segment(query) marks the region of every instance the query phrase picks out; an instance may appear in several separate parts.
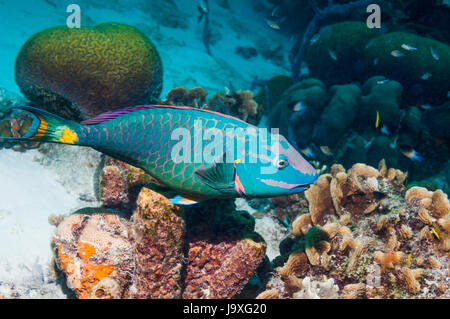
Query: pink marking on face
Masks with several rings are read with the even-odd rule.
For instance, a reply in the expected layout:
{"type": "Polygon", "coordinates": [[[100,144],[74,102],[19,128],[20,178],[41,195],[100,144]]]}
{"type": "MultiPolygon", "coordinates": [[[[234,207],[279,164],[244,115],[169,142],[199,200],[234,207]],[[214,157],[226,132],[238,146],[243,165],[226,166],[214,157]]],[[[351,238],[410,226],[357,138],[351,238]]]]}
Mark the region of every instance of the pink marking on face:
{"type": "Polygon", "coordinates": [[[272,152],[277,153],[281,155],[285,155],[288,160],[290,165],[295,169],[304,174],[311,175],[315,175],[316,171],[314,167],[310,164],[302,157],[300,153],[295,150],[295,149],[283,136],[279,135],[279,142],[273,143],[271,148],[272,152]],[[287,144],[287,147],[282,146],[287,144]]]}
{"type": "Polygon", "coordinates": [[[261,181],[262,182],[270,186],[272,186],[287,189],[292,189],[297,187],[301,187],[305,189],[305,190],[307,189],[306,185],[305,187],[303,187],[298,184],[292,184],[281,181],[277,181],[270,179],[260,179],[261,181]]]}

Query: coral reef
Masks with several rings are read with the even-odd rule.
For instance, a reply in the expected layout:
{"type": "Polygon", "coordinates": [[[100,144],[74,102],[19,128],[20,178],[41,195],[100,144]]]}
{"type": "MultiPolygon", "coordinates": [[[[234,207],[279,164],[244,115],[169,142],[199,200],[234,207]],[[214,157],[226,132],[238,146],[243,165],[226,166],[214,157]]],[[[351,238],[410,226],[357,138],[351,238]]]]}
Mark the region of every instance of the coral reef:
{"type": "Polygon", "coordinates": [[[363,56],[366,44],[377,35],[376,29],[369,29],[365,23],[353,21],[342,22],[325,26],[314,36],[318,40],[310,42],[305,54],[305,60],[307,63],[312,77],[318,77],[328,84],[326,85],[344,83],[352,81],[355,77],[355,73],[358,74],[364,71],[363,64],[363,56]],[[348,68],[350,64],[354,68],[348,68]]]}
{"type": "Polygon", "coordinates": [[[305,108],[303,113],[292,125],[298,146],[302,148],[309,143],[313,128],[313,123],[317,120],[326,104],[328,98],[326,86],[319,79],[306,79],[289,87],[281,96],[279,102],[273,106],[273,110],[270,114],[269,123],[271,127],[279,128],[281,135],[288,136],[288,126],[286,126],[293,112],[294,105],[300,102],[305,108]]]}
{"type": "MultiPolygon", "coordinates": [[[[314,12],[314,16],[310,21],[302,37],[294,47],[290,56],[290,62],[292,70],[292,75],[294,82],[298,82],[299,78],[299,71],[304,58],[307,47],[311,42],[318,27],[321,22],[330,16],[337,15],[343,15],[348,14],[352,9],[361,8],[371,3],[369,0],[357,0],[347,3],[342,4],[340,3],[334,4],[333,0],[329,0],[327,6],[323,9],[320,8],[316,0],[309,0],[308,3],[314,12]]],[[[337,58],[332,54],[330,54],[335,59],[337,58]]],[[[346,35],[348,39],[348,34],[346,34],[346,35]]]]}
{"type": "Polygon", "coordinates": [[[135,269],[133,283],[130,289],[130,298],[179,298],[181,295],[181,274],[184,255],[182,250],[184,230],[184,222],[181,209],[175,205],[170,203],[167,198],[148,189],[143,188],[138,197],[136,210],[132,218],[132,222],[134,227],[134,235],[136,243],[135,248],[135,269]]]}
{"type": "Polygon", "coordinates": [[[421,187],[414,187],[406,189],[404,185],[407,174],[397,169],[387,167],[385,161],[380,161],[378,169],[364,164],[356,164],[346,171],[342,165],[332,165],[329,173],[322,175],[318,179],[305,194],[309,204],[309,211],[298,216],[292,224],[292,233],[280,245],[280,256],[272,261],[277,270],[266,285],[266,289],[257,298],[445,298],[449,298],[448,272],[450,244],[449,245],[450,204],[446,195],[440,190],[431,191],[421,187]],[[324,196],[317,196],[319,190],[324,196]]]}
{"type": "Polygon", "coordinates": [[[389,78],[399,81],[411,95],[410,100],[416,99],[419,97],[417,93],[420,91],[421,95],[428,103],[437,104],[444,102],[447,98],[447,93],[450,89],[450,76],[444,70],[450,66],[450,46],[435,40],[404,32],[392,32],[380,36],[374,39],[373,43],[365,50],[364,57],[365,62],[368,66],[366,76],[381,74],[389,78]],[[402,56],[396,57],[391,53],[397,50],[401,50],[402,56]],[[415,48],[411,50],[406,50],[402,48],[405,44],[415,48]],[[427,74],[431,74],[429,78],[423,76],[427,74]],[[372,63],[376,58],[378,63],[372,63]],[[418,85],[421,90],[416,90],[418,85]]]}
{"type": "Polygon", "coordinates": [[[322,79],[329,85],[343,83],[356,80],[365,81],[371,77],[381,74],[389,78],[400,82],[408,94],[405,95],[406,100],[412,102],[423,98],[427,103],[440,104],[446,101],[450,81],[448,75],[444,70],[450,63],[450,46],[436,40],[405,32],[392,32],[384,34],[378,33],[361,22],[343,22],[323,27],[317,34],[318,40],[309,45],[306,58],[312,76],[322,79]],[[355,65],[349,70],[348,65],[355,65]]]}
{"type": "Polygon", "coordinates": [[[141,169],[132,166],[128,164],[110,157],[106,156],[103,167],[99,175],[98,197],[104,207],[127,207],[136,200],[138,194],[142,186],[144,186],[153,180],[151,176],[147,174],[141,169]]]}
{"type": "MultiPolygon", "coordinates": [[[[404,91],[402,83],[379,76],[373,76],[361,85],[356,84],[334,85],[327,89],[323,82],[313,78],[305,79],[291,86],[284,91],[269,117],[268,122],[270,127],[279,128],[282,135],[287,136],[290,142],[309,159],[313,159],[318,162],[318,166],[339,163],[348,169],[355,163],[366,163],[375,167],[382,158],[387,164],[409,172],[410,180],[419,180],[429,177],[430,170],[438,172],[444,169],[446,160],[450,153],[450,146],[447,142],[449,117],[448,105],[437,107],[420,107],[411,105],[403,99],[404,91]],[[419,158],[410,158],[406,150],[414,150],[427,160],[423,163],[419,163],[419,158]]],[[[435,185],[444,189],[445,185],[435,185]]]]}
{"type": "Polygon", "coordinates": [[[124,24],[114,23],[104,23],[93,27],[85,27],[81,29],[70,29],[66,27],[55,27],[44,30],[32,36],[22,47],[16,59],[15,70],[16,82],[25,96],[35,105],[67,118],[78,120],[96,115],[112,108],[116,108],[149,103],[157,100],[162,88],[162,65],[159,55],[154,46],[146,36],[135,28],[124,24]],[[86,87],[90,88],[86,95],[86,87]]]}
{"type": "Polygon", "coordinates": [[[222,200],[220,204],[206,201],[201,207],[189,208],[186,212],[187,231],[186,238],[189,243],[189,249],[186,270],[185,289],[183,293],[183,298],[231,298],[243,288],[253,274],[265,255],[266,245],[259,235],[254,232],[255,221],[247,212],[235,211],[233,202],[222,200]]]}
{"type": "Polygon", "coordinates": [[[133,247],[128,229],[129,225],[127,221],[115,215],[98,213],[92,215],[74,214],[67,217],[59,224],[53,239],[58,267],[65,272],[68,285],[76,294],[78,298],[120,298],[124,296],[124,288],[134,270],[132,255],[133,247]]]}
{"type": "Polygon", "coordinates": [[[225,95],[218,93],[212,96],[208,102],[209,109],[221,112],[226,113],[239,118],[252,124],[251,118],[253,121],[253,123],[258,121],[258,104],[253,100],[254,96],[252,91],[241,90],[233,93],[231,92],[226,92],[225,95]]]}
{"type": "Polygon", "coordinates": [[[106,208],[83,209],[63,219],[52,218],[58,225],[54,238],[55,253],[58,266],[66,276],[69,287],[75,291],[77,298],[231,298],[240,293],[249,280],[254,275],[264,256],[266,245],[253,230],[255,225],[254,220],[248,213],[236,211],[232,203],[225,201],[219,206],[214,203],[199,204],[195,210],[183,209],[174,205],[165,197],[144,187],[139,194],[132,217],[111,215],[110,211],[106,208]]]}
{"type": "Polygon", "coordinates": [[[205,101],[207,94],[205,90],[201,87],[195,87],[188,90],[182,87],[178,87],[176,88],[170,89],[166,95],[166,99],[160,101],[160,104],[166,105],[183,106],[188,106],[202,108],[206,108],[205,101]]]}
{"type": "Polygon", "coordinates": [[[158,104],[166,105],[189,106],[207,109],[231,115],[253,124],[256,124],[260,119],[263,113],[261,108],[254,99],[254,95],[252,91],[240,90],[236,92],[231,92],[227,87],[224,93],[215,93],[206,103],[207,92],[201,87],[195,87],[188,90],[182,87],[177,87],[168,91],[164,100],[160,100],[158,104]]]}

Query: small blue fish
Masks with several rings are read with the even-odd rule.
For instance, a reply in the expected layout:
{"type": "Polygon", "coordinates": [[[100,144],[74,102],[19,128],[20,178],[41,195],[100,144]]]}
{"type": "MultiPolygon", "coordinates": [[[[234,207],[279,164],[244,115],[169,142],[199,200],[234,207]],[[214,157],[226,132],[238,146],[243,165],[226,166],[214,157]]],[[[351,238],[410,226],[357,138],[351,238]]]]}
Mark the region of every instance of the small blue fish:
{"type": "Polygon", "coordinates": [[[372,39],[366,44],[365,49],[369,49],[367,48],[371,47],[375,40],[375,38],[372,39]]]}
{"type": "Polygon", "coordinates": [[[400,57],[404,56],[404,54],[398,50],[393,50],[391,53],[392,56],[395,57],[400,57]]]}
{"type": "Polygon", "coordinates": [[[419,50],[417,48],[407,44],[402,44],[401,46],[404,50],[411,51],[415,51],[419,50]]]}
{"type": "Polygon", "coordinates": [[[333,51],[329,49],[328,50],[329,54],[332,59],[336,61],[337,61],[337,57],[333,51]]]}
{"type": "Polygon", "coordinates": [[[407,157],[411,160],[414,161],[422,162],[423,160],[423,158],[417,151],[410,147],[405,146],[400,148],[401,152],[407,157]]]}
{"type": "Polygon", "coordinates": [[[440,58],[436,51],[431,47],[430,48],[430,52],[432,56],[435,60],[439,60],[440,58]]]}
{"type": "Polygon", "coordinates": [[[311,158],[315,158],[316,156],[316,154],[312,151],[310,147],[308,147],[304,149],[300,149],[301,153],[302,153],[307,157],[311,158]]]}
{"type": "Polygon", "coordinates": [[[382,85],[387,83],[391,80],[387,79],[383,79],[385,80],[381,80],[377,81],[378,86],[379,85],[382,85]]]}
{"type": "Polygon", "coordinates": [[[302,115],[306,110],[307,109],[307,105],[306,107],[301,101],[297,102],[293,107],[293,111],[295,112],[299,112],[298,116],[302,115]]]}
{"type": "Polygon", "coordinates": [[[381,133],[387,136],[391,135],[390,134],[390,133],[389,129],[387,125],[382,125],[381,129],[381,133]]]}
{"type": "Polygon", "coordinates": [[[320,34],[318,33],[312,37],[310,41],[310,44],[314,44],[316,42],[320,39],[320,34]]]}
{"type": "Polygon", "coordinates": [[[425,80],[429,79],[432,75],[431,73],[426,73],[422,75],[421,78],[421,79],[425,80]]]}

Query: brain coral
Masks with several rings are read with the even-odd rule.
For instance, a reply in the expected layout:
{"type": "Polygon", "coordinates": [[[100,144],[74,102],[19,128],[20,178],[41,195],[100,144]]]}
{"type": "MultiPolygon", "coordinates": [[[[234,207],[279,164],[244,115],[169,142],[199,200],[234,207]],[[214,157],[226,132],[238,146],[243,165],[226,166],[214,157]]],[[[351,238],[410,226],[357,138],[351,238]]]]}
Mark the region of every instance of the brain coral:
{"type": "Polygon", "coordinates": [[[124,24],[114,23],[105,23],[92,27],[85,27],[78,29],[70,29],[64,26],[59,26],[46,29],[34,35],[25,42],[16,59],[15,70],[16,82],[25,96],[34,104],[48,110],[73,119],[83,119],[115,108],[148,103],[152,101],[156,101],[162,89],[162,79],[163,71],[160,57],[155,47],[145,35],[133,27],[124,24]]]}

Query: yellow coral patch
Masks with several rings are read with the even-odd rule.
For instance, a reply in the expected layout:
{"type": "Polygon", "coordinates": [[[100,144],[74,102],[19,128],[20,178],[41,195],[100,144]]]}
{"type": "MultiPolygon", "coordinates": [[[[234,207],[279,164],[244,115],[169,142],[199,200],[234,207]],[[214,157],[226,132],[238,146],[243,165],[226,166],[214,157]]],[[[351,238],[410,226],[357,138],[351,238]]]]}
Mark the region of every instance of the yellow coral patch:
{"type": "Polygon", "coordinates": [[[65,129],[63,132],[62,136],[58,141],[62,143],[73,144],[77,141],[79,140],[77,134],[69,128],[65,128],[65,129]]]}

